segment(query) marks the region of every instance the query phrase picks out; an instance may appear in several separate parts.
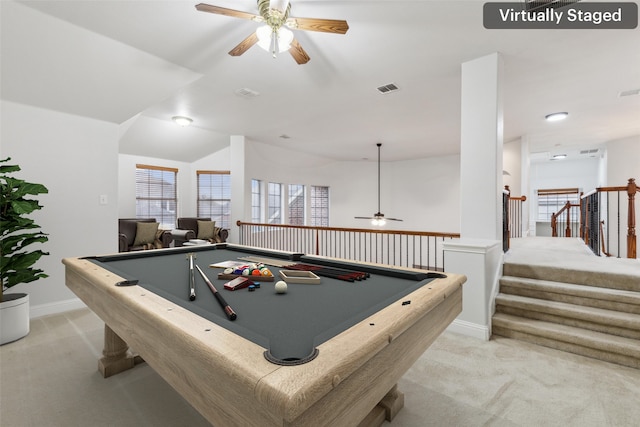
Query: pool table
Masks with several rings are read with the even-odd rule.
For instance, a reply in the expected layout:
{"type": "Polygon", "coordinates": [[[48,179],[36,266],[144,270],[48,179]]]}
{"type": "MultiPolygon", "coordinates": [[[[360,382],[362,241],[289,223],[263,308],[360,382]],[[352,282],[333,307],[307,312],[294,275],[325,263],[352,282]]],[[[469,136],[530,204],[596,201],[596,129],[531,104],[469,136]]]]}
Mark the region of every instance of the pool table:
{"type": "Polygon", "coordinates": [[[403,394],[395,388],[397,381],[461,311],[464,276],[343,260],[229,244],[217,244],[89,257],[64,259],[67,286],[105,322],[105,345],[98,367],[105,377],[125,370],[144,360],[215,426],[335,426],[378,425],[393,418],[403,405],[403,394]],[[219,279],[222,268],[210,266],[228,262],[249,263],[265,262],[274,275],[274,281],[253,280],[261,285],[251,292],[246,288],[231,291],[223,288],[228,279],[219,279]],[[275,293],[274,283],[280,280],[279,270],[302,265],[320,269],[320,284],[289,283],[285,294],[275,293]],[[194,279],[195,299],[191,297],[189,254],[238,317],[231,321],[196,268],[194,279]],[[344,272],[358,272],[363,279],[352,281],[344,280],[344,272]]]}

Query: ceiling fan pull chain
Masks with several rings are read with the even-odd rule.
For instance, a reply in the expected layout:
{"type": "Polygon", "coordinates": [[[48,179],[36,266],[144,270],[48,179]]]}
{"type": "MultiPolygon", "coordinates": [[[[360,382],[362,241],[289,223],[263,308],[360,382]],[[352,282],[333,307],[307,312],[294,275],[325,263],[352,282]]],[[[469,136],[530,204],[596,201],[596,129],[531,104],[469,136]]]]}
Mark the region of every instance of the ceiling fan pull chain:
{"type": "Polygon", "coordinates": [[[271,48],[272,58],[276,58],[277,54],[279,51],[279,46],[278,39],[279,37],[277,29],[274,28],[271,35],[271,48]]]}

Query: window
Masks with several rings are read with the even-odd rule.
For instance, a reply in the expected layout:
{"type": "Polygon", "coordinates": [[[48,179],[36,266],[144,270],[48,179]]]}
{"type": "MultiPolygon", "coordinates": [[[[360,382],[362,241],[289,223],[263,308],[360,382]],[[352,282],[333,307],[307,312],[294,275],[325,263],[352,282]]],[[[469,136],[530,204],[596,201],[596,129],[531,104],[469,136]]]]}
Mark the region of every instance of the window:
{"type": "Polygon", "coordinates": [[[329,187],[319,186],[311,186],[310,203],[311,203],[310,220],[310,225],[314,226],[329,227],[329,187]]]}
{"type": "Polygon", "coordinates": [[[305,211],[305,196],[304,185],[294,184],[289,184],[288,206],[289,224],[296,225],[304,225],[305,211]]]}
{"type": "Polygon", "coordinates": [[[251,184],[251,201],[252,223],[261,223],[261,213],[262,209],[261,196],[262,196],[261,189],[261,180],[252,179],[251,184]]]}
{"type": "Polygon", "coordinates": [[[278,183],[269,183],[268,188],[268,214],[267,219],[268,223],[277,224],[282,224],[282,215],[281,211],[282,205],[282,185],[278,183]]]}
{"type": "MultiPolygon", "coordinates": [[[[553,214],[560,211],[568,201],[573,205],[578,205],[580,200],[579,189],[575,188],[570,188],[566,189],[540,189],[537,191],[538,195],[538,221],[550,222],[553,214]]],[[[579,209],[571,209],[571,222],[578,221],[579,209]]]]}
{"type": "Polygon", "coordinates": [[[160,228],[165,229],[171,229],[175,228],[176,218],[177,194],[176,187],[177,175],[178,169],[137,164],[136,167],[136,218],[155,218],[160,224],[160,228]]]}
{"type": "Polygon", "coordinates": [[[216,226],[225,229],[231,229],[230,219],[231,217],[231,183],[229,171],[197,171],[197,217],[209,217],[216,222],[216,226]]]}

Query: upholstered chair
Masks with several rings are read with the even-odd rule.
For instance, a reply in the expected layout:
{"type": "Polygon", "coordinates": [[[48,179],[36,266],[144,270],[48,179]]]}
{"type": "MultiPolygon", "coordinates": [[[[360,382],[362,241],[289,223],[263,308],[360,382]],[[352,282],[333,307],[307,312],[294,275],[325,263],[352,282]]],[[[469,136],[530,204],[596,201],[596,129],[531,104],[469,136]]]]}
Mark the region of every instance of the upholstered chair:
{"type": "Polygon", "coordinates": [[[173,230],[172,234],[174,242],[174,246],[181,246],[186,242],[193,239],[203,240],[210,243],[221,243],[226,242],[228,235],[228,230],[216,226],[216,222],[208,218],[187,217],[177,218],[177,229],[173,230]]]}

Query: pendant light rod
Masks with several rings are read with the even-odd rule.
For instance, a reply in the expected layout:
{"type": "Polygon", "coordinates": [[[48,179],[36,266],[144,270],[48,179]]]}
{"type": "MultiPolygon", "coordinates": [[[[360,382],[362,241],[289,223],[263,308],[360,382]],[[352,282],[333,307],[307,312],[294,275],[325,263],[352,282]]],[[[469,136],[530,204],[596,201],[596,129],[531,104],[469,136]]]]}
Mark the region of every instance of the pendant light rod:
{"type": "Polygon", "coordinates": [[[380,213],[381,211],[380,202],[381,192],[380,188],[381,184],[381,161],[380,159],[381,143],[377,143],[378,151],[378,211],[376,212],[380,213]]]}

